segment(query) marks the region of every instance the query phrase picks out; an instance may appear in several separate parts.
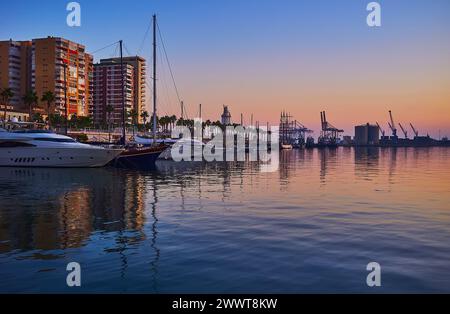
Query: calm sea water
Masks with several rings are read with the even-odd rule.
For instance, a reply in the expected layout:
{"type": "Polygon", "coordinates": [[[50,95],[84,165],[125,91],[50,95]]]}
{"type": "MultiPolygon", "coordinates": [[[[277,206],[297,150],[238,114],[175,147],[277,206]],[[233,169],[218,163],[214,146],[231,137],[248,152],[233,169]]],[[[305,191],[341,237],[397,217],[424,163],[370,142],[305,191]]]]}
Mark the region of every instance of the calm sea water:
{"type": "Polygon", "coordinates": [[[145,292],[150,293],[327,292],[450,292],[450,148],[351,149],[340,148],[336,150],[314,150],[282,152],[279,171],[263,174],[258,163],[159,163],[157,171],[144,173],[104,168],[80,170],[0,168],[0,292],[145,292]],[[74,260],[82,266],[82,288],[66,287],[66,265],[74,260]],[[368,288],[366,284],[366,265],[374,260],[382,267],[382,288],[368,288]]]}

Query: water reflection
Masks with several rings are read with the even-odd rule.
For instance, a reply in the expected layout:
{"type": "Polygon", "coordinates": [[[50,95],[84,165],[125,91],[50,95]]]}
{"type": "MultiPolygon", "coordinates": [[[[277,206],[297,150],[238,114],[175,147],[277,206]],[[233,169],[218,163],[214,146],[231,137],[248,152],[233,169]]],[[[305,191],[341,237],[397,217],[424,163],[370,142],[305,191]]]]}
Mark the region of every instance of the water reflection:
{"type": "Polygon", "coordinates": [[[380,148],[378,147],[355,147],[354,150],[355,175],[366,180],[371,180],[372,177],[377,175],[379,170],[380,148]]]}
{"type": "Polygon", "coordinates": [[[280,190],[286,190],[286,186],[289,184],[289,180],[290,172],[293,171],[292,166],[292,162],[293,162],[295,158],[296,152],[291,150],[282,150],[281,152],[280,150],[279,165],[280,190]]]}
{"type": "Polygon", "coordinates": [[[0,168],[0,188],[3,192],[0,207],[0,253],[5,253],[15,250],[48,250],[76,248],[84,245],[94,232],[119,232],[116,241],[116,247],[105,249],[109,252],[123,252],[131,244],[146,240],[148,235],[151,239],[151,246],[157,257],[160,253],[156,247],[158,219],[158,194],[160,188],[170,188],[171,195],[178,195],[177,209],[186,210],[186,198],[192,198],[193,193],[198,201],[198,209],[203,210],[203,201],[209,199],[212,193],[219,193],[221,202],[233,201],[233,197],[237,197],[236,188],[241,196],[246,195],[253,185],[260,185],[265,176],[272,186],[278,185],[281,191],[287,191],[291,185],[300,190],[299,178],[304,177],[306,181],[313,173],[316,160],[319,164],[318,171],[319,182],[323,185],[344,173],[349,166],[353,167],[355,177],[370,181],[387,172],[388,183],[395,184],[398,159],[403,165],[410,163],[417,167],[421,161],[429,159],[432,155],[429,148],[411,150],[407,149],[392,149],[370,147],[290,151],[282,151],[280,155],[280,164],[276,181],[271,173],[262,177],[258,162],[217,162],[213,163],[195,162],[159,162],[157,172],[144,173],[106,168],[102,169],[48,169],[0,168]],[[146,223],[151,224],[151,235],[146,234],[144,227],[146,223]]]}
{"type": "MultiPolygon", "coordinates": [[[[1,168],[0,173],[0,181],[3,189],[8,191],[8,196],[16,196],[3,198],[0,211],[1,218],[0,231],[0,252],[4,253],[13,250],[23,250],[38,249],[45,250],[74,248],[82,246],[95,230],[114,231],[132,230],[141,231],[145,221],[145,209],[143,201],[147,190],[139,173],[127,173],[112,169],[53,169],[1,168]]],[[[123,244],[137,239],[118,240],[123,244]]],[[[138,238],[142,239],[146,236],[141,233],[138,238]]]]}
{"type": "MultiPolygon", "coordinates": [[[[40,291],[42,286],[51,288],[64,277],[65,263],[70,259],[85,261],[94,269],[91,284],[86,291],[197,292],[201,290],[205,292],[268,292],[279,286],[275,292],[309,291],[313,283],[325,285],[321,289],[361,290],[358,269],[364,270],[366,259],[379,258],[392,265],[391,272],[402,278],[405,266],[435,265],[414,270],[425,276],[431,286],[448,288],[435,273],[450,270],[444,262],[450,257],[449,240],[450,150],[436,149],[339,148],[284,151],[280,155],[280,165],[275,173],[263,173],[258,162],[158,162],[157,172],[137,172],[112,169],[34,169],[0,168],[0,278],[0,291],[40,291]],[[45,270],[42,281],[38,287],[28,285],[28,279],[45,270]],[[353,278],[346,287],[342,275],[346,270],[345,277],[353,278]]],[[[421,281],[412,275],[410,279],[420,288],[421,281]]],[[[66,291],[64,285],[56,291],[66,291]]],[[[414,287],[406,282],[404,288],[414,287]]]]}
{"type": "Polygon", "coordinates": [[[337,163],[338,149],[334,148],[327,148],[323,149],[318,149],[317,152],[319,156],[320,164],[320,182],[325,185],[327,175],[333,175],[333,174],[336,170],[337,163]]]}

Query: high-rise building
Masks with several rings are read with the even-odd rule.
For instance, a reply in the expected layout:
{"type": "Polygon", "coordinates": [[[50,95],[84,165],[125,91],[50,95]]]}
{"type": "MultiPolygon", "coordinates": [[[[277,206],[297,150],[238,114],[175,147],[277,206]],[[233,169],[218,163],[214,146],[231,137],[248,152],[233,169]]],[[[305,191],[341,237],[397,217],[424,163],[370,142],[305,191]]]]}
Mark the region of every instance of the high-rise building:
{"type": "Polygon", "coordinates": [[[64,115],[66,110],[65,83],[67,88],[67,103],[68,115],[87,116],[92,105],[90,89],[90,75],[92,78],[92,56],[85,52],[85,46],[62,38],[54,37],[32,39],[32,64],[31,68],[32,78],[31,80],[32,88],[37,93],[41,108],[46,106],[40,99],[45,92],[50,91],[54,93],[55,97],[55,112],[64,115]],[[64,76],[64,69],[66,66],[66,80],[64,76]]]}
{"type": "MultiPolygon", "coordinates": [[[[17,41],[9,40],[7,41],[0,41],[0,90],[7,88],[11,89],[13,93],[13,97],[9,102],[10,108],[7,110],[24,110],[22,98],[31,88],[31,41],[17,41]]],[[[2,108],[3,110],[3,104],[1,104],[2,108]]]]}
{"type": "MultiPolygon", "coordinates": [[[[134,98],[133,105],[133,109],[138,113],[138,119],[139,123],[143,123],[141,116],[141,113],[147,109],[145,109],[146,101],[146,60],[139,56],[131,56],[123,58],[123,62],[133,66],[133,74],[134,78],[133,91],[134,98]]],[[[120,58],[111,58],[109,59],[101,59],[99,63],[120,63],[120,58]]]]}
{"type": "Polygon", "coordinates": [[[87,106],[84,109],[88,111],[86,112],[88,116],[93,117],[93,113],[94,85],[94,71],[93,56],[87,53],[86,54],[86,87],[86,98],[85,96],[87,106]]]}
{"type": "MultiPolygon", "coordinates": [[[[134,109],[134,76],[135,78],[133,65],[126,63],[123,64],[123,77],[120,62],[113,60],[101,60],[101,62],[94,65],[94,105],[92,110],[92,114],[95,124],[98,125],[111,123],[117,125],[122,125],[122,77],[124,83],[125,109],[128,114],[134,109]],[[112,109],[111,113],[107,110],[110,105],[112,109]]],[[[127,114],[127,121],[131,120],[127,114]]]]}

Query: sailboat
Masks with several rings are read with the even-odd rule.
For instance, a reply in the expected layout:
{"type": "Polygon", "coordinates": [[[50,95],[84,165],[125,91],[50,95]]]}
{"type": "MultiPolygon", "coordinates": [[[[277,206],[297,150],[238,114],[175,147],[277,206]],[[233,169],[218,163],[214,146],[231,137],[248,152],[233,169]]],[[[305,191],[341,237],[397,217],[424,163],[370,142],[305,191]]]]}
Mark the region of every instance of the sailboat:
{"type": "Polygon", "coordinates": [[[122,145],[126,146],[126,150],[116,157],[110,164],[115,167],[121,168],[147,170],[146,169],[155,169],[155,163],[159,156],[168,146],[164,144],[158,144],[157,139],[157,132],[156,99],[156,21],[156,15],[153,15],[153,143],[151,147],[144,148],[133,146],[127,146],[126,140],[125,109],[124,83],[123,76],[123,61],[122,40],[119,41],[120,47],[120,60],[122,72],[122,126],[123,124],[122,133],[122,145]]]}

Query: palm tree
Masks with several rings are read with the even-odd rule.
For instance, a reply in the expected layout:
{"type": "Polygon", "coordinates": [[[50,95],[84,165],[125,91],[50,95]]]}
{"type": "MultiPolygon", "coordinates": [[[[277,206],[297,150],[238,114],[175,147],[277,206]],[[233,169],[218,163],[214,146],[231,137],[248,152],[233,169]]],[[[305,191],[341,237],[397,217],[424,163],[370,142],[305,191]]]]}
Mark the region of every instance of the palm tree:
{"type": "Polygon", "coordinates": [[[174,127],[177,120],[177,117],[175,115],[171,115],[173,116],[170,116],[171,130],[172,131],[174,127]]]}
{"type": "Polygon", "coordinates": [[[157,118],[157,125],[161,126],[161,131],[164,132],[164,116],[157,118]]]}
{"type": "Polygon", "coordinates": [[[114,107],[111,105],[107,105],[105,109],[105,111],[107,115],[108,133],[108,137],[110,143],[111,141],[111,115],[114,111],[114,107]]]}
{"type": "Polygon", "coordinates": [[[164,116],[159,119],[159,124],[161,125],[163,133],[167,132],[167,127],[170,122],[169,118],[168,116],[164,116]]]}
{"type": "Polygon", "coordinates": [[[146,123],[147,119],[149,116],[148,112],[147,111],[143,111],[140,116],[143,120],[144,129],[144,133],[145,133],[146,127],[146,123]]]}
{"type": "Polygon", "coordinates": [[[185,120],[181,117],[180,117],[177,122],[176,125],[181,126],[185,125],[184,124],[184,122],[185,120]]]}
{"type": "Polygon", "coordinates": [[[77,117],[77,128],[80,129],[84,129],[88,128],[92,126],[92,121],[91,117],[87,116],[79,116],[81,117],[77,117]]]}
{"type": "Polygon", "coordinates": [[[78,118],[77,114],[74,114],[70,117],[69,126],[75,128],[75,130],[78,126],[78,118]]]}
{"type": "Polygon", "coordinates": [[[39,123],[43,123],[44,122],[43,117],[41,113],[33,113],[32,119],[31,120],[39,123]]]}
{"type": "Polygon", "coordinates": [[[61,128],[61,125],[63,121],[63,117],[59,114],[50,114],[49,119],[51,125],[56,126],[59,128],[61,128]]]}
{"type": "Polygon", "coordinates": [[[8,104],[9,106],[9,101],[14,95],[11,89],[12,88],[7,88],[3,89],[0,95],[1,95],[4,106],[4,123],[6,123],[6,119],[8,104]]]}
{"type": "Polygon", "coordinates": [[[135,127],[138,115],[137,111],[133,109],[129,112],[129,116],[131,119],[131,124],[133,132],[133,136],[134,138],[135,131],[135,127]]]}
{"type": "Polygon", "coordinates": [[[47,114],[48,118],[47,118],[49,126],[50,129],[51,125],[51,121],[50,119],[51,111],[51,105],[55,100],[55,95],[50,91],[48,91],[44,93],[41,99],[41,101],[43,101],[47,103],[47,114]]]}
{"type": "Polygon", "coordinates": [[[38,97],[36,93],[37,92],[29,91],[24,95],[22,99],[23,99],[24,103],[28,106],[29,110],[29,117],[31,121],[32,119],[34,105],[36,105],[38,101],[38,97]]]}

